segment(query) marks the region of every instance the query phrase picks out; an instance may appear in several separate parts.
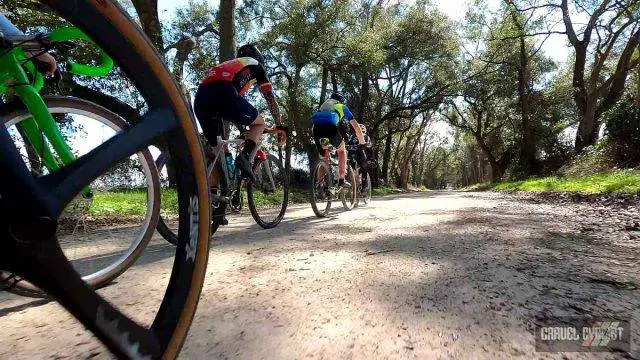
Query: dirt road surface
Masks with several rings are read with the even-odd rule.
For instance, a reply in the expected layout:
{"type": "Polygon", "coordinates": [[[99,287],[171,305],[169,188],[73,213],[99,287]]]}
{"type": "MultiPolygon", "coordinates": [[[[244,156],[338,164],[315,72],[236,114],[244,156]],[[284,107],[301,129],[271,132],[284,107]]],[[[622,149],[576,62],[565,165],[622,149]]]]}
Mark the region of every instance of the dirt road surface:
{"type": "MultiPolygon", "coordinates": [[[[491,193],[432,192],[376,198],[370,206],[343,213],[339,205],[330,218],[315,219],[309,206],[292,206],[285,221],[274,230],[260,230],[250,217],[231,217],[230,225],[217,233],[212,247],[206,280],[197,313],[181,355],[185,359],[497,359],[501,358],[560,359],[588,358],[607,359],[640,357],[640,292],[640,235],[638,207],[608,208],[589,205],[523,201],[511,195],[491,193]],[[632,353],[535,353],[533,333],[534,323],[541,318],[567,315],[588,315],[632,318],[632,353]]],[[[0,359],[109,358],[108,353],[56,304],[0,293],[0,359]]],[[[152,319],[146,299],[157,298],[164,292],[166,274],[170,270],[172,247],[156,239],[138,264],[102,293],[143,322],[152,319]]]]}

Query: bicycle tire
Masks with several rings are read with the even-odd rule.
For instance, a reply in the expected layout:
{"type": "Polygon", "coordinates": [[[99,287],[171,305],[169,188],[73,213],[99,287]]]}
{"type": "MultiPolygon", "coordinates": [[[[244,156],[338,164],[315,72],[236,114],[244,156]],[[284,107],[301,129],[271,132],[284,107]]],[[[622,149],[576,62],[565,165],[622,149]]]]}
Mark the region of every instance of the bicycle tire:
{"type": "MultiPolygon", "coordinates": [[[[148,179],[149,191],[147,205],[150,210],[146,212],[143,222],[144,230],[140,232],[123,255],[117,258],[115,262],[100,271],[83,276],[83,280],[92,287],[99,288],[110,282],[127,270],[138,258],[151,239],[160,210],[160,184],[158,174],[153,159],[149,150],[145,149],[138,153],[138,157],[144,170],[145,175],[148,179]]],[[[73,114],[82,115],[86,119],[92,119],[101,123],[114,130],[121,131],[128,127],[127,123],[118,115],[94,103],[73,97],[53,96],[42,97],[51,114],[73,114]]],[[[0,109],[0,117],[6,127],[16,125],[21,121],[29,118],[30,113],[20,102],[15,102],[10,106],[0,109]]],[[[27,281],[17,281],[7,290],[20,295],[31,297],[45,297],[46,293],[27,281]]]]}
{"type": "MultiPolygon", "coordinates": [[[[254,198],[254,189],[256,186],[253,182],[249,181],[247,189],[248,206],[252,216],[258,225],[265,229],[275,228],[283,219],[288,205],[289,189],[289,161],[287,161],[288,157],[285,155],[285,162],[284,166],[280,163],[279,159],[269,153],[266,163],[270,164],[274,164],[281,169],[280,170],[283,175],[283,197],[280,209],[275,217],[269,221],[267,221],[260,215],[258,207],[254,198]]],[[[269,166],[264,162],[258,166],[269,166]]]]}
{"type": "MultiPolygon", "coordinates": [[[[156,229],[161,236],[168,242],[174,245],[178,245],[178,237],[177,233],[172,230],[167,224],[163,216],[160,214],[157,221],[156,229]]],[[[155,162],[158,173],[161,173],[163,169],[166,165],[169,160],[169,154],[163,151],[158,157],[155,162]]]]}
{"type": "Polygon", "coordinates": [[[369,171],[365,172],[365,179],[364,184],[366,191],[361,198],[363,201],[365,205],[367,205],[371,202],[372,190],[371,180],[369,172],[367,172],[369,171]]]}
{"type": "Polygon", "coordinates": [[[349,165],[347,165],[347,172],[346,177],[351,184],[352,184],[351,188],[347,191],[342,190],[340,196],[344,209],[348,211],[352,210],[356,206],[357,200],[357,192],[358,182],[355,173],[354,169],[349,165]],[[351,195],[348,198],[347,195],[351,195]]]}
{"type": "Polygon", "coordinates": [[[310,200],[311,204],[314,214],[318,217],[326,217],[330,211],[331,207],[332,200],[330,196],[328,198],[325,205],[324,209],[320,209],[317,204],[317,200],[320,199],[316,194],[317,182],[317,174],[320,168],[324,168],[325,174],[325,182],[329,181],[328,182],[328,187],[325,183],[325,187],[330,188],[329,189],[333,187],[333,176],[330,167],[326,161],[319,160],[314,169],[312,176],[311,183],[312,187],[311,191],[312,195],[310,200]]]}
{"type": "MultiPolygon", "coordinates": [[[[32,195],[42,203],[42,194],[47,194],[48,213],[58,216],[61,208],[102,169],[131,154],[151,145],[161,137],[165,140],[177,169],[179,212],[179,240],[168,285],[152,324],[147,328],[136,323],[104,299],[82,281],[61,252],[54,236],[26,251],[17,245],[15,239],[6,237],[10,230],[4,224],[2,240],[12,256],[0,256],[3,267],[29,280],[50,294],[100,340],[117,358],[154,358],[175,359],[181,348],[196,310],[205,276],[208,257],[210,224],[209,194],[203,152],[197,134],[194,118],[180,89],[171,76],[157,51],[141,29],[131,20],[117,3],[107,0],[41,0],[58,14],[83,30],[94,42],[108,53],[133,82],[146,104],[147,111],[138,122],[91,152],[70,164],[43,181],[25,181],[21,188],[39,190],[32,195]]],[[[25,171],[20,168],[14,178],[23,181],[25,171]]],[[[15,150],[6,155],[14,159],[19,156],[15,150]]],[[[5,131],[1,140],[11,141],[5,131]]],[[[12,196],[2,197],[6,201],[13,200],[12,196]]]]}

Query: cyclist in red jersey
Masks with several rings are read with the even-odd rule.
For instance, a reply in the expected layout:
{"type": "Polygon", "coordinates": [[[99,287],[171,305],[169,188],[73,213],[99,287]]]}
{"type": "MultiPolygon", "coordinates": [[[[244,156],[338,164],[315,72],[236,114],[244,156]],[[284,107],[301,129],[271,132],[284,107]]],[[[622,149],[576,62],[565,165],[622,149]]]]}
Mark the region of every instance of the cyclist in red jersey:
{"type": "Polygon", "coordinates": [[[261,140],[265,124],[263,117],[257,111],[243,96],[256,82],[267,103],[271,113],[277,125],[281,125],[281,117],[278,104],[273,89],[263,65],[264,59],[254,44],[248,44],[240,47],[237,52],[237,58],[223,63],[211,68],[209,75],[203,79],[196,93],[194,101],[194,110],[202,128],[205,136],[210,143],[215,145],[217,136],[224,136],[222,120],[226,120],[242,126],[249,126],[249,131],[243,148],[236,158],[235,162],[236,168],[240,169],[245,177],[253,179],[251,164],[257,145],[261,140]]]}

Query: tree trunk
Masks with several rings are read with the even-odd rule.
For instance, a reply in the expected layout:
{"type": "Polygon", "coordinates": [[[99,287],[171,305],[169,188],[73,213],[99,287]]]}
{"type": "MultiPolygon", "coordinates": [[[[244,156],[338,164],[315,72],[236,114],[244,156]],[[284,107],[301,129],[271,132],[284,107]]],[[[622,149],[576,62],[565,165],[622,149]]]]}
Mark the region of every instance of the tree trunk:
{"type": "Polygon", "coordinates": [[[235,14],[236,0],[221,0],[219,6],[219,12],[218,17],[220,37],[219,60],[221,62],[227,61],[235,58],[236,47],[235,36],[235,14]]]}
{"type": "Polygon", "coordinates": [[[338,92],[337,78],[336,75],[336,70],[334,67],[331,72],[332,90],[334,92],[338,92]]]}
{"type": "Polygon", "coordinates": [[[162,29],[158,14],[157,4],[157,0],[132,0],[133,5],[140,20],[140,22],[145,33],[156,47],[160,54],[164,54],[164,45],[162,33],[162,29]]]}
{"type": "Polygon", "coordinates": [[[383,160],[381,172],[381,176],[380,177],[385,185],[389,185],[389,164],[391,155],[392,139],[392,135],[388,135],[385,139],[385,144],[383,156],[383,160]]]}
{"type": "MultiPolygon", "coordinates": [[[[235,32],[235,12],[236,0],[221,0],[219,6],[218,20],[220,36],[219,55],[219,62],[221,63],[235,58],[236,53],[235,32]]],[[[226,135],[229,136],[231,129],[229,121],[224,121],[224,130],[226,135]]]]}
{"type": "Polygon", "coordinates": [[[417,174],[415,182],[418,185],[422,185],[424,177],[424,165],[427,147],[427,142],[425,139],[422,144],[420,151],[420,155],[419,160],[417,174]]]}
{"type": "Polygon", "coordinates": [[[191,103],[190,99],[190,95],[184,83],[184,65],[187,60],[189,55],[196,45],[196,39],[192,37],[184,37],[177,43],[176,48],[176,54],[173,61],[172,72],[173,75],[176,80],[189,104],[191,103]]]}
{"type": "Polygon", "coordinates": [[[528,78],[528,59],[525,41],[524,37],[520,37],[520,48],[518,72],[518,90],[521,113],[521,140],[520,159],[523,175],[531,175],[536,173],[536,147],[534,135],[535,131],[529,115],[529,96],[527,88],[528,78]]]}
{"type": "Polygon", "coordinates": [[[578,111],[579,115],[579,124],[575,142],[575,149],[576,153],[580,153],[585,148],[597,142],[600,125],[596,115],[595,101],[591,99],[586,99],[583,103],[579,105],[578,111]]]}
{"type": "Polygon", "coordinates": [[[329,75],[329,69],[328,67],[325,63],[322,68],[322,79],[320,93],[319,105],[317,106],[321,106],[324,102],[326,100],[328,79],[329,75]]]}
{"type": "MultiPolygon", "coordinates": [[[[397,168],[398,160],[400,156],[402,149],[402,142],[404,139],[405,133],[401,132],[399,135],[398,141],[396,147],[395,146],[393,157],[391,161],[390,170],[391,174],[393,174],[394,178],[394,183],[395,183],[397,187],[399,183],[399,177],[397,173],[397,168]]],[[[407,147],[408,145],[408,140],[407,142],[407,147]]]]}
{"type": "MultiPolygon", "coordinates": [[[[479,147],[487,160],[491,169],[490,176],[490,182],[495,182],[498,180],[500,180],[503,175],[505,170],[497,159],[493,154],[490,147],[485,143],[485,141],[476,134],[474,134],[479,147]]],[[[482,161],[479,163],[482,164],[482,161]]]]}
{"type": "Polygon", "coordinates": [[[369,79],[367,71],[363,71],[361,75],[362,76],[361,81],[360,96],[360,100],[357,111],[356,118],[358,122],[364,122],[364,117],[369,96],[369,79]]]}

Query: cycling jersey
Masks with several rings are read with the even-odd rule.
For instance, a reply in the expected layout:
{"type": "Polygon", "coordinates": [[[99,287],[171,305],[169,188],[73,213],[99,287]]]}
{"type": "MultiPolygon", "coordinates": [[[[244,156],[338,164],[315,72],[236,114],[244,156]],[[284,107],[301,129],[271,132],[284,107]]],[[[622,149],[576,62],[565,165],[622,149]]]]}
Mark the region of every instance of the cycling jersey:
{"type": "Polygon", "coordinates": [[[348,106],[338,101],[333,99],[329,99],[324,102],[320,107],[319,112],[314,113],[312,117],[312,121],[314,125],[337,125],[340,120],[345,121],[345,122],[354,119],[354,118],[348,106]]]}
{"type": "Polygon", "coordinates": [[[256,80],[262,92],[273,90],[267,76],[264,67],[258,63],[255,59],[248,57],[241,57],[223,63],[211,68],[208,76],[202,81],[201,85],[214,82],[224,82],[231,83],[241,96],[248,91],[256,80]]]}

